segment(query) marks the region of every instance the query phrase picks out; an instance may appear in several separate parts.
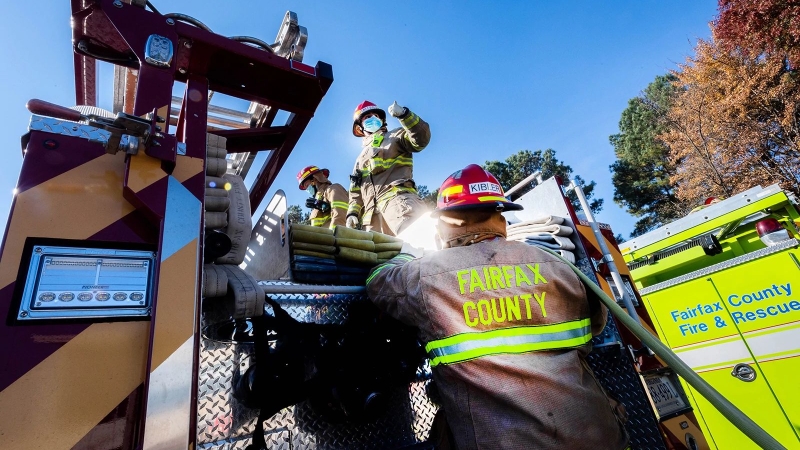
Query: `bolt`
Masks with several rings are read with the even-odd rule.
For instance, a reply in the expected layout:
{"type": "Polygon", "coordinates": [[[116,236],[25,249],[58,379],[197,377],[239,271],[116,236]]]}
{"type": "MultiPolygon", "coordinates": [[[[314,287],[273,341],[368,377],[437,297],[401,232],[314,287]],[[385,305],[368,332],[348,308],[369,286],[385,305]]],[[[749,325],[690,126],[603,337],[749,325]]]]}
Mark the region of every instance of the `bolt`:
{"type": "Polygon", "coordinates": [[[179,73],[183,74],[187,74],[185,73],[187,72],[185,68],[180,68],[178,69],[179,73]]]}
{"type": "Polygon", "coordinates": [[[36,254],[37,253],[42,253],[43,250],[41,249],[43,248],[37,247],[35,249],[36,254]]]}
{"type": "Polygon", "coordinates": [[[36,306],[41,306],[41,302],[36,302],[36,306]]]}
{"type": "Polygon", "coordinates": [[[167,24],[170,25],[174,25],[175,23],[175,22],[172,18],[168,18],[166,21],[167,24]]]}
{"type": "Polygon", "coordinates": [[[145,302],[144,301],[140,301],[139,303],[140,305],[144,305],[145,302]]]}
{"type": "Polygon", "coordinates": [[[184,46],[188,49],[192,48],[192,43],[188,41],[185,41],[184,44],[184,46]]]}
{"type": "Polygon", "coordinates": [[[113,3],[114,6],[118,8],[122,8],[123,6],[123,5],[122,1],[118,0],[115,0],[113,3]]]}
{"type": "Polygon", "coordinates": [[[162,131],[162,127],[158,125],[156,125],[155,128],[158,131],[162,131]]]}
{"type": "Polygon", "coordinates": [[[161,133],[158,132],[153,135],[157,138],[162,138],[165,136],[161,133]]]}
{"type": "Polygon", "coordinates": [[[28,316],[28,312],[26,311],[21,311],[19,315],[21,316],[19,317],[26,317],[28,316]]]}
{"type": "Polygon", "coordinates": [[[153,141],[152,144],[152,146],[156,147],[160,147],[162,145],[157,141],[153,141]]]}

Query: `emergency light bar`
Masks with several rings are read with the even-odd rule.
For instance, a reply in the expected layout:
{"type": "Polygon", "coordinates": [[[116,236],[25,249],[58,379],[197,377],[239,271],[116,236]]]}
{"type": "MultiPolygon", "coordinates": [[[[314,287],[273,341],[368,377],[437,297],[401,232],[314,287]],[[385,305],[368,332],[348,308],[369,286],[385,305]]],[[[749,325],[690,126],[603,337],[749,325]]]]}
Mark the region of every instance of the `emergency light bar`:
{"type": "Polygon", "coordinates": [[[35,245],[31,251],[28,272],[17,316],[18,320],[83,318],[142,317],[149,316],[152,297],[152,286],[155,257],[154,252],[113,249],[42,246],[35,245]]]}

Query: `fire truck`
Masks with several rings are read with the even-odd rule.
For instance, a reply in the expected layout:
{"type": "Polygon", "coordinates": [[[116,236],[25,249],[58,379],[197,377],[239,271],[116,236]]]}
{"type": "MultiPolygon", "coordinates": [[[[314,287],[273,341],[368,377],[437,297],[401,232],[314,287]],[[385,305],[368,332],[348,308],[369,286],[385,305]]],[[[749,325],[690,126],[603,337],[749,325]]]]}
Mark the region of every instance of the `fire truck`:
{"type": "MultiPolygon", "coordinates": [[[[306,264],[291,253],[286,196],[273,183],[333,81],[332,66],[322,61],[310,66],[302,60],[309,33],[288,11],[272,44],[255,37],[218,35],[199,20],[183,14],[162,14],[143,0],[72,0],[76,106],[69,108],[34,99],[27,104],[33,117],[22,139],[22,166],[0,253],[0,340],[0,447],[12,449],[239,449],[344,449],[435,449],[429,435],[438,407],[428,365],[407,329],[375,319],[363,286],[306,264]],[[96,66],[101,62],[114,64],[113,111],[97,108],[96,66]],[[215,94],[247,100],[249,108],[241,112],[212,103],[215,94]],[[367,365],[360,356],[364,345],[372,345],[384,359],[367,365]],[[259,154],[267,155],[249,187],[244,182],[259,154]],[[275,122],[281,110],[289,115],[284,124],[275,122]],[[172,96],[178,85],[183,95],[172,96]]],[[[619,323],[628,316],[654,334],[665,331],[640,295],[609,227],[578,217],[559,180],[552,177],[514,200],[526,207],[513,220],[524,221],[538,215],[559,216],[570,230],[576,266],[594,283],[628,309],[615,316],[594,343],[589,363],[608,392],[626,405],[632,449],[712,449],[696,409],[707,412],[669,367],[633,334],[619,323]]]]}
{"type": "MultiPolygon", "coordinates": [[[[713,202],[681,219],[626,242],[622,251],[636,286],[661,338],[699,374],[788,448],[800,448],[800,405],[795,375],[800,366],[800,302],[794,289],[800,280],[797,224],[800,219],[795,200],[776,185],[764,188],[757,186],[722,201],[713,202]]],[[[713,448],[759,448],[719,413],[689,386],[684,386],[705,434],[713,448]]]]}

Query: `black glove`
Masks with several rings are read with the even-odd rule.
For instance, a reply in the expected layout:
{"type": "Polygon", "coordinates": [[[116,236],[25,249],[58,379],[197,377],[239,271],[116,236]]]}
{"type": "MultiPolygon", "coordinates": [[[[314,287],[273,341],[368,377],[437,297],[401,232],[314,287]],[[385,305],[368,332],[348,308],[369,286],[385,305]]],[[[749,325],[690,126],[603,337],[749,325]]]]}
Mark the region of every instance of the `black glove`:
{"type": "Polygon", "coordinates": [[[306,199],[306,208],[317,209],[324,213],[330,211],[330,204],[322,200],[317,199],[313,198],[306,199]]]}

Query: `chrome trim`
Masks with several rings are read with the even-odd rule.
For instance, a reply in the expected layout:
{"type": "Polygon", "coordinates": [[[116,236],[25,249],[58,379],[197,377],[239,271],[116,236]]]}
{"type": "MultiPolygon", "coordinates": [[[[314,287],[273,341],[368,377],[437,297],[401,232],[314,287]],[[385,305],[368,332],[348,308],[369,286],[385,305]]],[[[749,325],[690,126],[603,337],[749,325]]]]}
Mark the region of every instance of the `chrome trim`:
{"type": "Polygon", "coordinates": [[[659,283],[653,285],[639,290],[640,295],[645,295],[695,279],[712,274],[731,267],[737,265],[767,256],[800,245],[797,239],[790,239],[773,246],[768,247],[725,261],[710,266],[681,276],[676,278],[659,283]]]}
{"type": "Polygon", "coordinates": [[[266,294],[358,294],[362,294],[366,292],[365,286],[342,286],[302,284],[293,282],[274,280],[266,280],[258,282],[266,294]]]}
{"type": "Polygon", "coordinates": [[[202,206],[199,200],[190,192],[173,176],[169,176],[166,204],[166,213],[163,226],[163,233],[161,261],[164,261],[195,239],[199,242],[199,235],[201,224],[201,210],[202,206]]]}
{"type": "Polygon", "coordinates": [[[74,122],[62,120],[44,116],[32,115],[30,121],[28,131],[38,131],[66,136],[82,138],[106,146],[111,136],[110,132],[99,128],[74,122]]]}
{"type": "Polygon", "coordinates": [[[148,37],[145,50],[145,62],[154,66],[167,68],[170,67],[174,54],[172,41],[166,37],[155,34],[153,34],[148,37]]]}
{"type": "Polygon", "coordinates": [[[150,373],[150,377],[147,402],[147,414],[143,449],[171,449],[186,448],[190,438],[190,415],[193,405],[192,378],[192,370],[194,350],[194,335],[188,339],[162,363],[150,373]]]}
{"type": "Polygon", "coordinates": [[[288,57],[292,49],[292,46],[299,35],[297,14],[291,11],[287,11],[278,32],[273,45],[274,53],[279,56],[288,57]]]}
{"type": "Polygon", "coordinates": [[[748,364],[744,363],[739,363],[734,366],[731,375],[736,378],[742,381],[747,382],[751,382],[755,380],[757,375],[756,371],[748,364]]]}
{"type": "MultiPolygon", "coordinates": [[[[144,449],[163,449],[186,448],[190,441],[190,417],[196,404],[193,400],[192,382],[197,375],[193,370],[195,347],[195,338],[193,334],[160,364],[149,368],[148,388],[147,392],[144,445],[144,449]]],[[[166,209],[161,240],[162,253],[160,257],[162,263],[178,251],[194,242],[195,251],[199,250],[199,241],[201,222],[201,202],[173,176],[169,176],[167,192],[166,209]]],[[[183,269],[185,276],[195,280],[200,276],[197,265],[183,269]]],[[[183,311],[181,316],[173,319],[185,321],[190,317],[194,320],[198,311],[196,305],[194,311],[183,311]]],[[[155,330],[151,344],[155,349],[158,344],[159,330],[155,330]]],[[[192,292],[184,292],[180,295],[191,295],[194,299],[198,298],[196,282],[192,292]]],[[[165,329],[172,326],[165,320],[155,325],[165,329]]],[[[159,302],[168,303],[170,299],[160,298],[159,302]]],[[[159,303],[156,303],[156,311],[159,312],[159,303]]]]}

